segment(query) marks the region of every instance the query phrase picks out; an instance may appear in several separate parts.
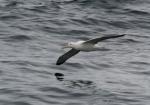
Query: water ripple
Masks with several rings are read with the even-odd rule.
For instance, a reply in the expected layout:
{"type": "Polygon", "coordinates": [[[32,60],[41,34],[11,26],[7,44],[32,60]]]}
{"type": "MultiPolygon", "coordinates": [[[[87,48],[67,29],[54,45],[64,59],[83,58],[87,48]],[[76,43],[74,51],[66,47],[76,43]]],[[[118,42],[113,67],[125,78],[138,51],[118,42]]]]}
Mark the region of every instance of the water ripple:
{"type": "Polygon", "coordinates": [[[13,35],[15,36],[10,36],[5,40],[10,41],[21,41],[30,40],[32,39],[28,36],[24,35],[13,35]]]}
{"type": "Polygon", "coordinates": [[[150,28],[149,21],[150,15],[149,8],[150,0],[72,0],[32,0],[28,1],[22,0],[1,0],[0,3],[0,61],[0,81],[1,85],[0,90],[0,103],[3,105],[120,105],[124,104],[131,105],[149,105],[150,92],[149,88],[150,84],[150,77],[149,79],[150,72],[149,68],[150,62],[149,57],[150,49],[149,47],[150,43],[149,38],[150,28]],[[98,43],[101,47],[101,51],[88,53],[85,52],[73,57],[61,66],[55,65],[59,56],[66,52],[60,49],[62,44],[69,41],[86,40],[107,35],[118,35],[120,34],[126,34],[126,36],[118,39],[111,39],[98,43]]]}

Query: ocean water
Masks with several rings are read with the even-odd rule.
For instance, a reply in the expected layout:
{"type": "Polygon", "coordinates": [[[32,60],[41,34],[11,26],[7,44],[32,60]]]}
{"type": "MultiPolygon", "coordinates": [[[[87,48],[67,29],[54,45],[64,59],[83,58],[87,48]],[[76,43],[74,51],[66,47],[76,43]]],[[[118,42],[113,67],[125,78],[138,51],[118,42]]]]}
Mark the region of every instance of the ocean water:
{"type": "Polygon", "coordinates": [[[150,105],[150,0],[0,0],[0,105],[150,105]],[[61,49],[63,43],[71,41],[86,40],[92,38],[100,37],[111,34],[119,35],[120,34],[126,34],[126,36],[120,38],[107,40],[99,43],[99,45],[108,50],[83,53],[82,52],[68,60],[67,62],[59,66],[56,65],[57,58],[68,50],[61,49]]]}

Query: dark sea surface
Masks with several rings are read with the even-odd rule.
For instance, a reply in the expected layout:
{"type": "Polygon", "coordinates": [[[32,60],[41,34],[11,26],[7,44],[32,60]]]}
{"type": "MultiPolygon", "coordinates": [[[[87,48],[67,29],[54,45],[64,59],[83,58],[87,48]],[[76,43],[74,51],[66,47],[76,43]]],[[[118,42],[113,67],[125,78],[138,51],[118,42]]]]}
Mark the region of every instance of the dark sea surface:
{"type": "Polygon", "coordinates": [[[150,105],[150,0],[0,0],[0,105],[150,105]],[[125,34],[127,36],[119,38],[107,40],[99,43],[99,45],[108,50],[83,53],[82,52],[68,60],[67,62],[57,67],[56,62],[59,56],[65,53],[68,49],[65,50],[61,49],[62,45],[67,42],[72,41],[85,40],[105,36],[112,34],[116,35],[125,34]]]}

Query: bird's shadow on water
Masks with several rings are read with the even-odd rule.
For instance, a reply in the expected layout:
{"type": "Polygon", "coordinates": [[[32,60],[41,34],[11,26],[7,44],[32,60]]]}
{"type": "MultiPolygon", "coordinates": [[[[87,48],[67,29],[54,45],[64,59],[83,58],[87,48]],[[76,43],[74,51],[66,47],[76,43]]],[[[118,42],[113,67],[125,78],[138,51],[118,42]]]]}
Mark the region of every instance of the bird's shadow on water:
{"type": "Polygon", "coordinates": [[[87,89],[95,87],[95,85],[93,81],[89,80],[75,79],[76,80],[70,79],[66,79],[64,74],[62,73],[56,73],[54,74],[57,80],[64,83],[67,87],[72,88],[76,88],[77,89],[78,88],[83,89],[87,89]]]}
{"type": "Polygon", "coordinates": [[[84,90],[94,89],[95,85],[93,81],[89,80],[83,80],[79,79],[77,80],[67,80],[67,87],[77,89],[86,89],[84,90]]]}
{"type": "Polygon", "coordinates": [[[74,98],[78,97],[78,98],[82,97],[86,98],[84,97],[91,97],[92,95],[92,99],[88,102],[92,103],[96,101],[97,103],[98,101],[98,103],[102,101],[102,102],[106,100],[107,101],[112,102],[113,100],[117,100],[118,96],[110,91],[102,88],[102,89],[97,86],[97,85],[94,81],[87,79],[81,79],[79,78],[75,79],[71,79],[67,78],[67,76],[65,74],[61,73],[55,73],[55,75],[56,79],[62,83],[65,87],[65,88],[69,90],[69,95],[74,97],[74,98]]]}
{"type": "Polygon", "coordinates": [[[114,100],[116,100],[117,97],[118,96],[110,91],[103,89],[98,88],[96,82],[95,84],[92,80],[82,79],[66,79],[64,74],[60,73],[55,73],[56,79],[61,82],[62,82],[65,87],[69,90],[72,90],[69,93],[69,95],[73,96],[74,98],[78,97],[78,98],[82,97],[86,98],[84,97],[91,97],[92,95],[92,98],[90,102],[91,103],[96,102],[94,101],[98,102],[102,102],[99,100],[103,100],[102,101],[107,99],[107,101],[111,101],[110,102],[114,100]]]}

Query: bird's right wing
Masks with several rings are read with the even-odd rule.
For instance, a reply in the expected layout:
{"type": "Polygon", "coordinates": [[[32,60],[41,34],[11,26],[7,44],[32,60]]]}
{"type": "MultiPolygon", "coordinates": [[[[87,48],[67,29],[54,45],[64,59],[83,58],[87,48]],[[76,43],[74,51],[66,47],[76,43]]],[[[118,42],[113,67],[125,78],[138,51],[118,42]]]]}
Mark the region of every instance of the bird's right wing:
{"type": "Polygon", "coordinates": [[[73,56],[80,52],[80,50],[72,49],[70,50],[63,55],[59,57],[56,63],[56,65],[61,65],[62,64],[67,60],[73,56]]]}
{"type": "Polygon", "coordinates": [[[122,35],[109,35],[98,38],[92,39],[84,42],[83,44],[89,44],[87,43],[92,44],[97,44],[98,42],[108,39],[121,37],[126,35],[124,34],[122,35]]]}

